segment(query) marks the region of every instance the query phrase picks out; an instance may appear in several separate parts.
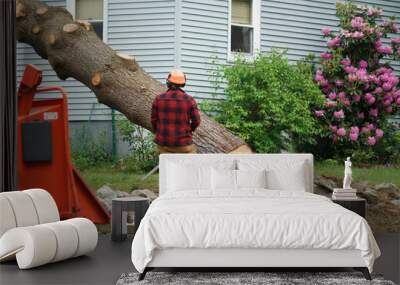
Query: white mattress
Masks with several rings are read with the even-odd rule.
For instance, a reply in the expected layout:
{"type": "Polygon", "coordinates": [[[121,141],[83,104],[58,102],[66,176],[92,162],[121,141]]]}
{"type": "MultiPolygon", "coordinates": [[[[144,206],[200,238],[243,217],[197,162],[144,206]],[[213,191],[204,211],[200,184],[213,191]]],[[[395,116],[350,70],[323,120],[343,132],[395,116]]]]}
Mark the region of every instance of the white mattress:
{"type": "Polygon", "coordinates": [[[139,227],[132,244],[132,262],[138,271],[142,272],[152,259],[156,250],[175,248],[191,248],[205,249],[209,248],[284,249],[314,249],[359,250],[367,267],[372,271],[374,260],[381,254],[366,220],[354,213],[345,209],[322,196],[305,192],[251,189],[222,194],[218,197],[204,195],[200,197],[197,191],[173,192],[164,194],[153,202],[139,227]]]}

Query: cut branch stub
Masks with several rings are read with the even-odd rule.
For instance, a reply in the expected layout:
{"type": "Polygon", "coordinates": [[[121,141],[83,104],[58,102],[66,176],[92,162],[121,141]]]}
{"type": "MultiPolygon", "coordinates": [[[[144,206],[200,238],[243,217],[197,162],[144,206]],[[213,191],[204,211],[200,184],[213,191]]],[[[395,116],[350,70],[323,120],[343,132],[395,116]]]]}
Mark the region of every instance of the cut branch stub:
{"type": "Polygon", "coordinates": [[[79,25],[74,23],[69,23],[71,24],[67,24],[63,26],[63,31],[67,33],[72,33],[78,30],[79,29],[79,25]]]}
{"type": "Polygon", "coordinates": [[[96,87],[100,85],[101,81],[101,73],[99,72],[95,72],[93,76],[92,77],[91,81],[92,85],[96,87]]]}
{"type": "Polygon", "coordinates": [[[40,6],[40,7],[36,9],[36,13],[37,15],[41,15],[45,14],[48,10],[48,7],[46,6],[40,6]]]}
{"type": "Polygon", "coordinates": [[[34,25],[32,29],[32,33],[34,34],[38,34],[40,31],[41,30],[39,25],[34,25]]]}
{"type": "Polygon", "coordinates": [[[17,2],[16,9],[16,18],[25,17],[26,15],[25,11],[25,7],[21,2],[17,2]]]}
{"type": "Polygon", "coordinates": [[[53,35],[49,35],[48,40],[48,42],[50,45],[54,45],[56,41],[56,39],[55,35],[51,34],[53,35]]]}
{"type": "Polygon", "coordinates": [[[80,26],[85,27],[83,28],[87,31],[91,31],[92,29],[92,25],[90,24],[91,23],[85,20],[78,20],[76,21],[80,26]]]}
{"type": "Polygon", "coordinates": [[[121,59],[125,66],[127,68],[132,71],[136,71],[137,70],[137,66],[135,61],[135,57],[126,54],[120,53],[116,53],[117,56],[121,59]]]}

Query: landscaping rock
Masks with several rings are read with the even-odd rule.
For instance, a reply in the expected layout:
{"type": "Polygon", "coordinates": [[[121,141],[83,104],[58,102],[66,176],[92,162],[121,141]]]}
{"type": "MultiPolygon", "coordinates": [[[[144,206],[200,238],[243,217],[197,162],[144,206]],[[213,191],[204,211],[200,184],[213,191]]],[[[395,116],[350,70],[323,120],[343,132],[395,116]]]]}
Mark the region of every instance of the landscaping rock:
{"type": "Polygon", "coordinates": [[[132,196],[136,196],[145,197],[149,199],[150,201],[151,202],[157,198],[158,196],[157,194],[150,190],[146,189],[136,189],[129,194],[132,196]]]}
{"type": "Polygon", "coordinates": [[[96,196],[109,212],[111,213],[112,205],[112,199],[117,198],[117,193],[107,185],[104,185],[96,191],[96,196]]]}
{"type": "Polygon", "coordinates": [[[338,188],[338,183],[331,178],[323,176],[317,176],[316,178],[315,176],[314,182],[316,185],[330,191],[332,193],[334,188],[338,188]]]}
{"type": "Polygon", "coordinates": [[[104,185],[96,191],[96,196],[99,198],[103,198],[101,199],[112,197],[116,197],[116,195],[115,191],[108,186],[106,185],[104,185]]]}
{"type": "MultiPolygon", "coordinates": [[[[400,188],[391,183],[383,183],[372,186],[365,182],[356,182],[352,184],[353,188],[357,189],[358,196],[367,200],[367,220],[374,232],[400,232],[400,188]]],[[[334,188],[340,187],[341,181],[337,178],[322,176],[315,177],[314,193],[325,196],[330,198],[334,188]]]]}

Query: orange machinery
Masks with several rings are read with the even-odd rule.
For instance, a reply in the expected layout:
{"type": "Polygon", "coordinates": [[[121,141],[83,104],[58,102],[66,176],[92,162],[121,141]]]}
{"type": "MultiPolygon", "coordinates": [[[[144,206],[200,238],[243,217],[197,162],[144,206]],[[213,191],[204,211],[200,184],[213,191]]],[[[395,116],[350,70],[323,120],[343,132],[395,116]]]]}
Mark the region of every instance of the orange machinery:
{"type": "Polygon", "coordinates": [[[33,65],[27,65],[24,72],[18,91],[18,189],[23,190],[29,188],[42,188],[48,191],[56,201],[62,219],[74,217],[85,217],[96,223],[102,224],[109,223],[110,216],[108,212],[100,203],[88,187],[72,164],[70,154],[68,124],[68,112],[67,95],[63,87],[39,87],[42,79],[42,71],[33,65]],[[50,99],[34,100],[36,93],[56,92],[61,95],[56,98],[52,95],[50,99]]]}

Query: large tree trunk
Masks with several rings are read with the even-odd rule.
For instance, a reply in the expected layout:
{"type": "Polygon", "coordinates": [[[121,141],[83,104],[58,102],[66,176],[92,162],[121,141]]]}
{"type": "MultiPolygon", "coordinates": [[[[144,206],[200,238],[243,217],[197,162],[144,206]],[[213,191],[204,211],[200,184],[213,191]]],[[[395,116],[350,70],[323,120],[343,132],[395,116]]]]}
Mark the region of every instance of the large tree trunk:
{"type": "MultiPolygon", "coordinates": [[[[48,60],[60,79],[74,78],[86,85],[96,94],[98,101],[123,113],[130,121],[151,131],[150,115],[152,102],[155,96],[165,90],[165,86],[147,74],[138,64],[133,57],[117,53],[98,38],[89,23],[82,21],[74,21],[70,13],[63,8],[49,6],[37,0],[17,0],[17,39],[32,46],[39,55],[48,60]]],[[[194,141],[201,153],[214,153],[238,151],[249,153],[250,149],[244,141],[232,134],[222,126],[203,114],[200,127],[194,132],[194,141]]]]}

